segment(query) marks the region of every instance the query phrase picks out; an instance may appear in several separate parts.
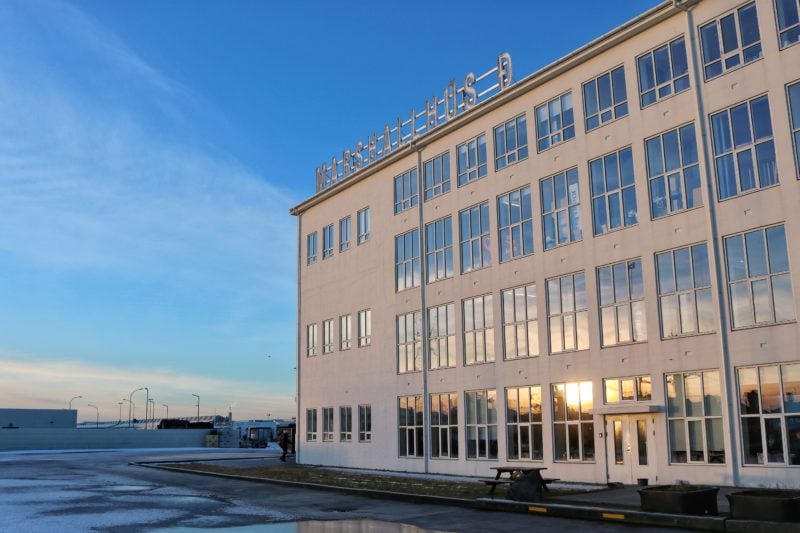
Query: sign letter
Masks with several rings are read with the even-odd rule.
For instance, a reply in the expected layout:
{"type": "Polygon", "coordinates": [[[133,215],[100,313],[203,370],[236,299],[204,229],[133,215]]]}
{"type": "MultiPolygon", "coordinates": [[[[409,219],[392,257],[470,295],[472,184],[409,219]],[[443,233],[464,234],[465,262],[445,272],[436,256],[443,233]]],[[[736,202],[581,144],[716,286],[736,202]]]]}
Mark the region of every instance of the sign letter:
{"type": "Polygon", "coordinates": [[[512,69],[511,56],[507,52],[498,56],[498,70],[497,74],[498,78],[498,90],[502,91],[510,86],[512,82],[512,69]]]}

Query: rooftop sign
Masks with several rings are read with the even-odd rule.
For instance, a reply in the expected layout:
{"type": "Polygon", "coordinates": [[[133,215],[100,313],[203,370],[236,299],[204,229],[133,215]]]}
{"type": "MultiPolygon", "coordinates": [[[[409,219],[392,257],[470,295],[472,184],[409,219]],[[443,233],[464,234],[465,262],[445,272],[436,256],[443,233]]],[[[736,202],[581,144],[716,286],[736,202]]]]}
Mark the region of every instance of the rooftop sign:
{"type": "Polygon", "coordinates": [[[398,117],[394,124],[386,123],[381,134],[374,132],[368,136],[366,142],[360,139],[352,149],[345,149],[339,159],[334,155],[329,163],[324,163],[316,169],[316,191],[321,191],[346,178],[357,171],[368,166],[416,139],[429,133],[440,126],[469,110],[480,102],[490,98],[508,88],[512,83],[512,67],[511,56],[506,52],[497,57],[497,66],[477,77],[473,72],[467,73],[461,85],[457,86],[454,78],[445,89],[441,97],[434,95],[426,101],[422,112],[412,108],[406,118],[398,117]]]}

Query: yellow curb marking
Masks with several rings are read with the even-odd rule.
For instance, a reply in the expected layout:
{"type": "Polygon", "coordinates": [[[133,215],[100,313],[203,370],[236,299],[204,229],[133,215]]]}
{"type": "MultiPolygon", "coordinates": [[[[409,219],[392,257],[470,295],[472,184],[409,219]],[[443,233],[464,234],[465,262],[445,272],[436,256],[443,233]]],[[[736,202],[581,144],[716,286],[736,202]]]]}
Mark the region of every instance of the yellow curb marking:
{"type": "Polygon", "coordinates": [[[626,519],[625,518],[624,514],[612,513],[602,513],[602,518],[607,519],[622,520],[626,519]]]}
{"type": "Polygon", "coordinates": [[[530,506],[528,508],[529,511],[534,512],[547,513],[547,508],[542,507],[530,506]]]}

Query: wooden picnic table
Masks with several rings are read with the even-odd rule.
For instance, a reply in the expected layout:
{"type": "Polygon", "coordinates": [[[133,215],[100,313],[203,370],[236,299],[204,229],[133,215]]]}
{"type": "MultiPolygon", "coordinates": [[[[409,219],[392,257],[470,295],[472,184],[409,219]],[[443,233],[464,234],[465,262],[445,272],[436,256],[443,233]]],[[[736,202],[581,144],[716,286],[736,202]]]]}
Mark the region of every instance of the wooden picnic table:
{"type": "Polygon", "coordinates": [[[531,467],[519,465],[506,466],[489,467],[497,473],[493,480],[481,480],[491,487],[490,493],[493,494],[497,485],[501,484],[506,485],[513,483],[514,480],[523,475],[532,475],[534,483],[538,483],[545,491],[549,491],[547,484],[553,481],[557,481],[557,479],[542,478],[541,471],[547,470],[547,467],[531,467]],[[505,474],[508,474],[508,477],[501,477],[505,474]]]}

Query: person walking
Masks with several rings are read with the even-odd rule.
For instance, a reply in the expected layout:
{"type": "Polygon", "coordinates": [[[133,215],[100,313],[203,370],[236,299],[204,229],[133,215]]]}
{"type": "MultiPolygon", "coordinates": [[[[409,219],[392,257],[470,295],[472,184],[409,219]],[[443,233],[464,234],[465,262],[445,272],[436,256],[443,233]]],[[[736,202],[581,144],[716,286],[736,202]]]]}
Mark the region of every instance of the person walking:
{"type": "Polygon", "coordinates": [[[290,439],[288,431],[284,430],[279,436],[277,441],[279,445],[282,450],[282,454],[280,460],[286,462],[286,456],[289,445],[289,439],[290,439]]]}

